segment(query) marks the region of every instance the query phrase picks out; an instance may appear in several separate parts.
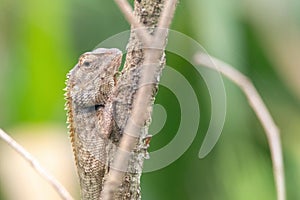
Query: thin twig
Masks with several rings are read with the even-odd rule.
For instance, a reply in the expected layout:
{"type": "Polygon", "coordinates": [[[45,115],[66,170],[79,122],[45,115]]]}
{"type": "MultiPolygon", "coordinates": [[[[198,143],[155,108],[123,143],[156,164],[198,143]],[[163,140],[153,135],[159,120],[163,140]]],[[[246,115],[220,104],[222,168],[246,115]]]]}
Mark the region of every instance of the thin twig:
{"type": "Polygon", "coordinates": [[[169,28],[173,18],[175,12],[177,1],[178,0],[166,0],[164,7],[164,12],[162,14],[158,23],[158,28],[161,29],[167,29],[169,28]]]}
{"type": "Polygon", "coordinates": [[[33,158],[33,156],[31,156],[29,152],[28,152],[20,145],[13,139],[1,129],[0,130],[0,138],[2,139],[11,147],[18,153],[22,156],[21,157],[25,159],[42,178],[46,180],[47,184],[48,183],[55,189],[62,199],[67,200],[73,200],[73,199],[66,189],[65,189],[61,183],[60,183],[44,169],[41,166],[38,162],[38,161],[33,158]]]}
{"type": "MultiPolygon", "coordinates": [[[[163,41],[163,38],[167,38],[168,34],[168,30],[174,16],[175,11],[177,2],[177,0],[167,0],[164,5],[164,11],[160,17],[157,27],[155,35],[155,37],[151,43],[146,47],[153,48],[159,50],[163,50],[165,45],[165,41],[163,41]]],[[[150,59],[154,59],[153,58],[149,58],[149,59],[150,63],[154,61],[150,59]]],[[[148,72],[143,73],[147,76],[148,72]]],[[[158,52],[157,55],[159,55],[158,52]]]]}
{"type": "Polygon", "coordinates": [[[273,171],[275,180],[277,195],[277,200],[285,200],[286,198],[284,169],[282,151],[280,135],[279,130],[273,120],[268,110],[259,94],[250,80],[245,76],[238,71],[233,67],[226,63],[206,54],[200,54],[196,55],[195,59],[198,64],[207,67],[211,68],[220,72],[235,83],[237,85],[238,85],[245,94],[248,100],[250,105],[254,111],[262,125],[265,131],[270,148],[273,166],[273,171]]]}
{"type": "MultiPolygon", "coordinates": [[[[133,28],[145,28],[137,19],[134,15],[133,12],[133,10],[131,6],[128,2],[127,0],[115,0],[116,5],[117,4],[119,8],[122,12],[127,21],[133,26],[135,27],[133,28]]],[[[147,34],[148,36],[148,33],[147,34]]]]}
{"type": "Polygon", "coordinates": [[[145,30],[147,30],[143,24],[139,22],[137,18],[134,16],[132,7],[131,6],[128,2],[127,0],[115,0],[115,2],[118,6],[119,8],[122,12],[127,21],[131,24],[132,28],[135,29],[136,32],[139,38],[143,41],[144,45],[149,45],[151,40],[151,35],[145,30]]]}

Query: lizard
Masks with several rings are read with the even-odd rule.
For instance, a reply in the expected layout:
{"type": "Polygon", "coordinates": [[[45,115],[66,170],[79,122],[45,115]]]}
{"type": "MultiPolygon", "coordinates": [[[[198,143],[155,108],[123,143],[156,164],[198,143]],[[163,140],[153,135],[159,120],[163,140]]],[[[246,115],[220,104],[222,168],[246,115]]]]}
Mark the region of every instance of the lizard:
{"type": "Polygon", "coordinates": [[[122,52],[115,48],[108,49],[104,48],[98,48],[91,52],[87,52],[80,56],[78,63],[75,66],[67,75],[65,99],[66,99],[65,107],[67,111],[67,119],[68,127],[74,154],[77,171],[80,180],[81,196],[81,200],[99,200],[104,180],[104,176],[108,173],[109,167],[109,145],[113,142],[117,143],[120,136],[113,118],[113,111],[114,91],[116,87],[116,75],[121,64],[122,52]]]}

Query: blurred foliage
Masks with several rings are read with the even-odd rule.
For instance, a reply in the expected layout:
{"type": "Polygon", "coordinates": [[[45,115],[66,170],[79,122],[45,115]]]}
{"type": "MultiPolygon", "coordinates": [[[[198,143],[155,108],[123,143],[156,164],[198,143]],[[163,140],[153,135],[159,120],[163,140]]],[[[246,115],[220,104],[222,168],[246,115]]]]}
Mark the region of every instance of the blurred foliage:
{"type": "MultiPolygon", "coordinates": [[[[18,1],[0,0],[0,127],[9,129],[23,123],[65,123],[65,116],[63,94],[65,75],[76,63],[79,55],[94,48],[98,43],[113,35],[129,29],[129,26],[113,1],[77,1],[42,1],[30,0],[18,1]]],[[[300,128],[299,85],[300,63],[299,59],[300,29],[300,1],[252,1],[248,0],[238,1],[233,0],[227,1],[207,0],[197,1],[187,0],[179,2],[172,28],[193,38],[203,45],[209,53],[235,66],[252,80],[265,101],[281,131],[283,143],[288,199],[299,199],[300,158],[299,137],[300,128]]],[[[191,147],[178,160],[167,167],[157,171],[144,174],[142,178],[142,190],[143,200],[158,199],[199,199],[220,200],[275,199],[275,190],[269,150],[262,128],[240,90],[228,80],[224,79],[227,97],[227,116],[222,136],[213,151],[204,159],[200,160],[197,155],[210,119],[210,101],[208,91],[201,77],[195,73],[185,60],[168,52],[168,64],[183,74],[190,82],[197,93],[202,121],[190,123],[199,123],[199,131],[191,147]]],[[[153,137],[150,150],[155,150],[166,144],[173,138],[180,120],[180,111],[174,96],[167,88],[160,87],[156,102],[164,106],[168,116],[166,125],[159,133],[153,137]]],[[[0,192],[2,192],[1,184],[5,184],[0,179],[0,192]]]]}

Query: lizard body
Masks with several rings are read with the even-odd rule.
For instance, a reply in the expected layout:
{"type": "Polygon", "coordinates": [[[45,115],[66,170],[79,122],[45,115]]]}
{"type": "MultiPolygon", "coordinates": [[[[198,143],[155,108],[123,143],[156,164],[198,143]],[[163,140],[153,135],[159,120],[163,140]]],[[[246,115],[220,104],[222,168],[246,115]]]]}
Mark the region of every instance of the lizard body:
{"type": "Polygon", "coordinates": [[[122,53],[119,49],[108,49],[100,48],[90,52],[84,53],[79,59],[78,63],[75,66],[68,74],[66,84],[66,107],[69,126],[69,130],[79,177],[81,189],[81,200],[99,200],[103,184],[103,178],[108,170],[110,160],[108,155],[110,150],[108,145],[117,140],[114,129],[113,108],[113,98],[116,83],[115,76],[121,63],[122,53]]]}

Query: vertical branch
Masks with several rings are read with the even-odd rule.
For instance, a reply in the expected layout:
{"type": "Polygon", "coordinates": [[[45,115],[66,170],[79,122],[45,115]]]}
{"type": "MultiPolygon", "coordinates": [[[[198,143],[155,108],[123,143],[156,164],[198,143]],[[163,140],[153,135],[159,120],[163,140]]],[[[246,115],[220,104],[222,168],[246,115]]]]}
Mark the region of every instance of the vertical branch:
{"type": "Polygon", "coordinates": [[[102,200],[121,199],[130,199],[135,200],[140,199],[140,179],[144,158],[147,157],[147,144],[143,141],[148,135],[148,128],[150,124],[152,107],[156,93],[159,78],[165,63],[164,50],[166,44],[167,34],[157,34],[157,30],[158,24],[164,28],[168,28],[175,10],[176,0],[135,0],[135,17],[132,13],[127,1],[116,0],[116,3],[121,6],[121,10],[132,25],[131,36],[127,48],[127,57],[122,75],[118,81],[117,87],[115,107],[115,119],[123,134],[117,150],[114,157],[109,174],[105,177],[105,181],[101,196],[102,200]],[[139,30],[135,29],[137,26],[139,30]]]}

